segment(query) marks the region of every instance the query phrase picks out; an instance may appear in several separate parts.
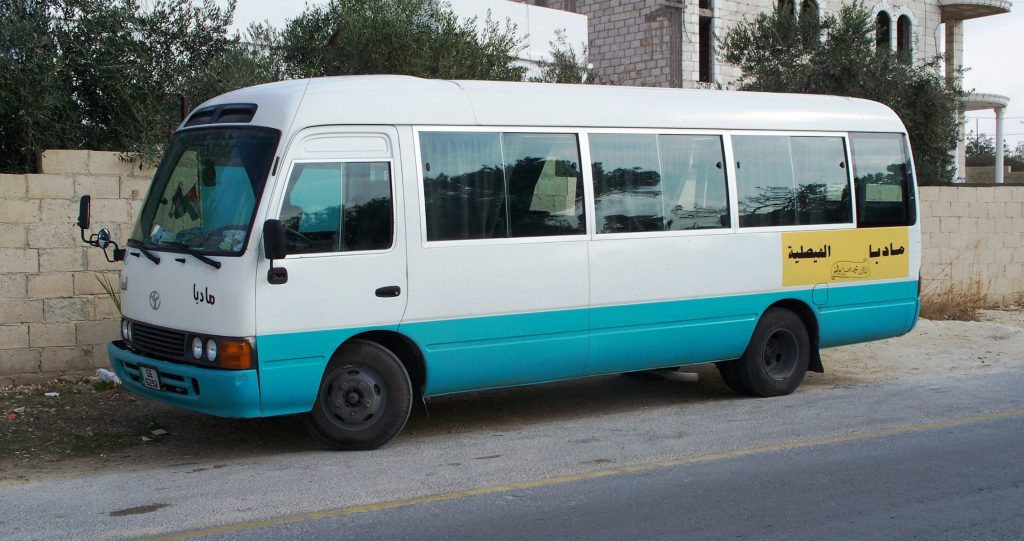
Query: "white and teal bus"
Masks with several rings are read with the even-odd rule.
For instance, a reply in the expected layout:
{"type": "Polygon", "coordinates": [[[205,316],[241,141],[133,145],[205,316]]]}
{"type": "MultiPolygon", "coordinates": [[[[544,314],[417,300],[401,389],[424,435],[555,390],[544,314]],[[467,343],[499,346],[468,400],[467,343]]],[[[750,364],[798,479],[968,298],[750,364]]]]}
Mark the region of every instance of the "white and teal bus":
{"type": "MultiPolygon", "coordinates": [[[[667,89],[429,80],[392,75],[288,81],[243,89],[209,100],[189,115],[178,129],[154,178],[131,237],[112,256],[122,260],[122,337],[108,345],[110,361],[129,390],[152,400],[214,415],[239,418],[301,414],[312,435],[333,449],[378,448],[400,433],[417,399],[468,391],[714,362],[731,389],[757,397],[791,394],[809,370],[823,371],[818,349],[900,335],[912,330],[918,314],[920,241],[913,167],[905,127],[891,110],[874,102],[838,97],[667,89]]],[[[86,241],[116,249],[105,229],[86,241]]],[[[80,225],[89,228],[88,199],[84,197],[80,225]]]]}

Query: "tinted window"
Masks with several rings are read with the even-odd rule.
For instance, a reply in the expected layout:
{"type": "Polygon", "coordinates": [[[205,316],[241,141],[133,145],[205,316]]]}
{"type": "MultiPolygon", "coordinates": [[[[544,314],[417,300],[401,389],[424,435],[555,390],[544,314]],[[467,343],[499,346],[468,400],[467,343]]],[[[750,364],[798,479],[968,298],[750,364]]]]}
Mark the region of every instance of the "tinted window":
{"type": "Polygon", "coordinates": [[[717,228],[728,226],[728,208],[721,139],[717,136],[692,135],[616,134],[591,134],[589,138],[594,179],[596,215],[600,233],[612,233],[717,228]]]}
{"type": "Polygon", "coordinates": [[[512,237],[542,236],[585,233],[582,175],[579,170],[579,155],[576,135],[567,134],[532,134],[517,133],[502,135],[508,192],[509,232],[512,237]]]}
{"type": "Polygon", "coordinates": [[[393,218],[390,170],[388,162],[361,162],[357,163],[300,163],[295,165],[286,192],[280,215],[285,226],[289,254],[337,252],[387,249],[392,244],[393,218]]]}
{"type": "Polygon", "coordinates": [[[437,132],[420,134],[427,235],[428,240],[444,240],[502,238],[507,237],[507,224],[503,218],[505,203],[504,172],[499,133],[486,133],[437,132]]]}
{"type": "Polygon", "coordinates": [[[664,231],[664,210],[656,135],[636,134],[591,134],[589,138],[591,153],[597,225],[601,233],[664,231]]]}
{"type": "Polygon", "coordinates": [[[790,144],[792,151],[794,176],[797,192],[797,222],[802,225],[819,224],[852,223],[852,206],[850,201],[849,184],[843,138],[837,137],[790,137],[790,144]]]}
{"type": "Polygon", "coordinates": [[[899,134],[853,133],[851,139],[858,212],[858,225],[864,227],[907,225],[915,223],[915,205],[913,197],[913,181],[910,162],[903,135],[899,134]]]}
{"type": "Polygon", "coordinates": [[[795,189],[788,137],[760,136],[733,136],[733,148],[736,161],[736,172],[740,226],[775,226],[796,224],[796,204],[795,189]]]}
{"type": "Polygon", "coordinates": [[[578,139],[572,134],[449,132],[424,132],[420,134],[427,239],[431,241],[585,234],[582,179],[579,169],[578,139]]]}
{"type": "Polygon", "coordinates": [[[662,166],[663,192],[665,207],[665,230],[705,229],[727,227],[729,223],[728,202],[722,143],[720,136],[690,135],[659,135],[659,147],[662,166]]]}
{"type": "Polygon", "coordinates": [[[848,223],[852,221],[843,139],[839,137],[737,136],[733,136],[740,218],[740,225],[744,227],[848,223]]]}
{"type": "Polygon", "coordinates": [[[181,132],[174,136],[163,162],[157,172],[138,221],[129,240],[130,245],[142,245],[154,249],[182,250],[180,244],[205,253],[223,255],[237,255],[244,249],[258,200],[261,196],[279,136],[277,131],[262,129],[216,129],[204,128],[181,132]]]}

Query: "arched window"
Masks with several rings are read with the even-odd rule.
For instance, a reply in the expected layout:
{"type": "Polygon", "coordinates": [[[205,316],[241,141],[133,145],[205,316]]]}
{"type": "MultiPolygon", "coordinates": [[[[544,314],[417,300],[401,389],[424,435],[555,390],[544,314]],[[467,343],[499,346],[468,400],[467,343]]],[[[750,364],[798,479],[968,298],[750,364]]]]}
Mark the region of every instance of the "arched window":
{"type": "Polygon", "coordinates": [[[913,41],[912,24],[910,18],[906,15],[901,15],[897,20],[897,53],[900,59],[906,62],[910,62],[912,58],[913,41]]]}
{"type": "Polygon", "coordinates": [[[820,37],[820,27],[819,8],[816,0],[802,0],[800,5],[799,22],[801,38],[802,43],[806,46],[810,46],[818,41],[820,37]]]}
{"type": "Polygon", "coordinates": [[[795,14],[795,7],[794,0],[778,0],[777,6],[779,14],[784,14],[792,16],[796,15],[795,14]]]}
{"type": "Polygon", "coordinates": [[[713,28],[713,18],[714,14],[712,0],[699,0],[698,4],[699,14],[698,75],[698,81],[704,83],[711,83],[713,79],[713,59],[714,55],[713,50],[714,43],[713,28]]]}
{"type": "Polygon", "coordinates": [[[880,11],[876,17],[876,49],[881,50],[891,50],[890,32],[891,26],[891,19],[888,13],[884,11],[880,11]]]}
{"type": "Polygon", "coordinates": [[[811,17],[815,20],[819,20],[819,8],[817,2],[814,0],[802,0],[800,7],[800,18],[811,17]]]}

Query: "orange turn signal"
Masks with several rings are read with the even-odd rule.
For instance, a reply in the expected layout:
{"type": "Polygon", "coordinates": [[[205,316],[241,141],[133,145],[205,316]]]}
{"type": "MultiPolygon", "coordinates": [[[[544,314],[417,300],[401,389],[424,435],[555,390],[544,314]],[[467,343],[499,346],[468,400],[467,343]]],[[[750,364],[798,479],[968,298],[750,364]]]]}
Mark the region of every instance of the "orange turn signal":
{"type": "Polygon", "coordinates": [[[253,354],[252,347],[249,341],[245,339],[218,339],[218,364],[220,368],[229,369],[240,370],[253,368],[253,354]]]}

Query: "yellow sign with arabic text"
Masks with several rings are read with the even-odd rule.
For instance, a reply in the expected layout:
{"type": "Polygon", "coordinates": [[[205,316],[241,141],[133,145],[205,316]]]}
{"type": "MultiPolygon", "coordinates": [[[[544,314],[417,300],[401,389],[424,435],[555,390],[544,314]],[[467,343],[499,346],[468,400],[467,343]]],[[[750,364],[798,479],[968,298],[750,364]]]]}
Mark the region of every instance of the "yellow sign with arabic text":
{"type": "Polygon", "coordinates": [[[909,273],[909,256],[908,227],[891,227],[821,231],[789,232],[781,234],[782,244],[783,286],[812,285],[826,283],[844,283],[855,281],[890,279],[907,277],[909,273]]]}

